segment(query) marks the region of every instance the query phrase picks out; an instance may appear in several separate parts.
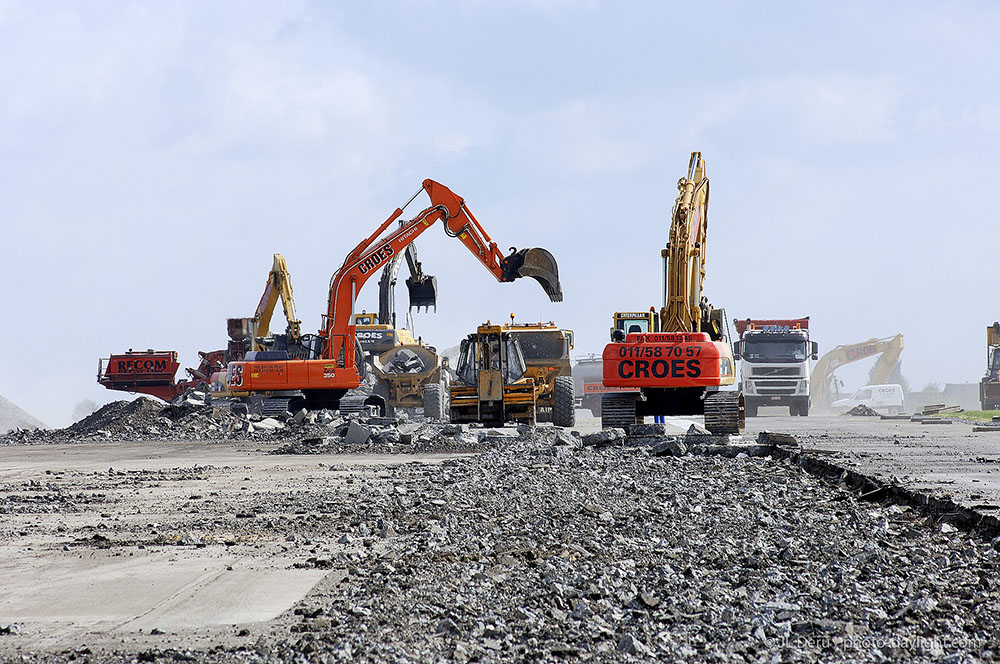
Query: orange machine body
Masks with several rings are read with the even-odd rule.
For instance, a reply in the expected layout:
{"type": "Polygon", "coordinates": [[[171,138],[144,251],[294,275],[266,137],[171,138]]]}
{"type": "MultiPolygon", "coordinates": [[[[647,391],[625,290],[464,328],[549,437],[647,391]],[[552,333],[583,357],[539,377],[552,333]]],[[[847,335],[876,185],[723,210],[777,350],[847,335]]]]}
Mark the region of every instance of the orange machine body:
{"type": "Polygon", "coordinates": [[[603,351],[603,384],[612,388],[654,388],[709,387],[733,384],[735,380],[733,360],[725,342],[713,342],[707,333],[662,333],[628,334],[624,342],[608,344],[603,351]]]}

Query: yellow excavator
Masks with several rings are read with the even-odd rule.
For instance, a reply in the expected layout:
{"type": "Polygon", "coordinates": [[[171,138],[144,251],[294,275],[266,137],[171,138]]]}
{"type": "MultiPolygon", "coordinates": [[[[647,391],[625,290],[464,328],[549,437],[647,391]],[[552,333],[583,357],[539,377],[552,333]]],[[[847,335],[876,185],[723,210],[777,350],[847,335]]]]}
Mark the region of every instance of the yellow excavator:
{"type": "Polygon", "coordinates": [[[227,362],[244,359],[247,353],[258,353],[273,350],[299,350],[295,356],[305,357],[309,353],[300,347],[302,342],[301,321],[296,317],[294,300],[290,275],[285,258],[276,252],[273,256],[273,266],[269,273],[263,294],[252,318],[227,318],[227,326],[230,339],[227,355],[227,362]],[[270,327],[274,311],[280,299],[287,324],[285,334],[272,335],[270,327]]]}
{"type": "Polygon", "coordinates": [[[709,181],[701,152],[692,152],[686,175],[677,182],[678,194],[673,207],[666,246],[660,250],[663,278],[663,304],[658,316],[649,316],[645,311],[619,312],[614,317],[611,342],[603,351],[603,387],[618,389],[603,393],[601,405],[602,427],[627,427],[643,421],[644,416],[704,415],[706,428],[715,435],[740,434],[744,429],[745,405],[743,395],[737,391],[724,389],[735,384],[735,365],[727,318],[723,309],[711,306],[704,294],[709,195],[709,181]]]}
{"type": "Polygon", "coordinates": [[[869,376],[868,385],[878,385],[890,382],[899,365],[899,359],[903,346],[903,334],[898,334],[893,337],[883,338],[873,338],[863,342],[838,346],[825,354],[817,361],[810,376],[812,405],[819,409],[828,409],[833,402],[841,397],[839,390],[841,384],[834,372],[841,366],[880,355],[869,376]]]}
{"type": "Polygon", "coordinates": [[[995,322],[986,328],[987,336],[987,370],[980,382],[980,399],[982,410],[989,410],[1000,409],[1000,322],[995,322]]]}

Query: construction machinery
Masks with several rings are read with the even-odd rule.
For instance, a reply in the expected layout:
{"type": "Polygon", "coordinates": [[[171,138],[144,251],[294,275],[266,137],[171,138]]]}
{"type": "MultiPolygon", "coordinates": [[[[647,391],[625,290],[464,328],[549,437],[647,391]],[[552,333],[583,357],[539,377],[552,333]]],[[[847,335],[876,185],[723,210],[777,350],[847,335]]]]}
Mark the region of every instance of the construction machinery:
{"type": "Polygon", "coordinates": [[[298,396],[292,407],[321,408],[338,408],[347,390],[360,386],[364,366],[354,318],[357,297],[366,282],[437,221],[441,221],[447,235],[458,238],[499,282],[511,282],[524,276],[537,280],[552,301],[562,301],[557,265],[550,252],[539,248],[513,250],[505,256],[483,228],[462,199],[444,185],[428,179],[405,205],[397,209],[370,235],[349,252],[330,280],[327,308],[320,331],[303,346],[309,351],[304,360],[277,353],[251,360],[231,362],[227,369],[227,384],[232,388],[254,393],[277,390],[294,391],[298,396]],[[384,233],[401,218],[405,209],[423,191],[432,204],[383,237],[384,233]]]}
{"type": "Polygon", "coordinates": [[[615,312],[613,315],[613,324],[611,330],[611,339],[615,341],[616,331],[620,334],[645,333],[651,332],[656,330],[658,323],[655,308],[651,307],[648,312],[615,312]]]}
{"type": "Polygon", "coordinates": [[[437,309],[437,279],[424,273],[414,243],[407,246],[404,251],[393,256],[383,270],[379,282],[379,313],[362,312],[354,315],[354,322],[359,343],[373,372],[373,392],[386,400],[386,414],[393,414],[397,408],[417,408],[423,406],[423,388],[426,383],[440,383],[442,379],[442,360],[434,348],[424,344],[422,340],[413,336],[411,320],[409,327],[398,327],[395,306],[395,290],[402,261],[405,257],[410,274],[406,281],[409,298],[408,321],[409,311],[437,309]]]}
{"type": "Polygon", "coordinates": [[[572,330],[559,328],[555,323],[516,323],[512,314],[510,323],[504,325],[502,329],[518,341],[526,367],[525,376],[531,378],[539,388],[536,398],[537,419],[550,422],[561,427],[572,427],[575,423],[574,389],[570,359],[574,336],[572,330]]]}
{"type": "Polygon", "coordinates": [[[274,345],[286,352],[301,346],[301,323],[296,317],[290,277],[284,257],[280,254],[274,254],[272,267],[263,293],[253,318],[227,318],[229,341],[226,349],[198,353],[201,359],[198,369],[186,368],[189,379],[176,381],[175,377],[179,364],[176,351],[132,351],[100,359],[98,369],[98,382],[109,389],[147,394],[168,401],[190,389],[201,388],[211,390],[219,396],[239,396],[229,390],[224,384],[228,362],[244,359],[250,353],[266,352],[274,345]],[[270,323],[279,298],[288,324],[284,335],[270,335],[270,323]]]}
{"type": "Polygon", "coordinates": [[[794,319],[755,319],[733,320],[740,338],[735,345],[734,359],[741,362],[741,373],[740,391],[744,395],[747,416],[756,417],[760,406],[788,406],[790,415],[808,416],[810,403],[809,362],[818,358],[818,344],[809,338],[809,317],[794,319]]]}
{"type": "Polygon", "coordinates": [[[379,282],[379,308],[377,314],[364,311],[354,315],[354,322],[358,339],[363,350],[369,353],[381,353],[401,345],[411,345],[417,343],[409,329],[398,327],[395,306],[395,288],[397,284],[399,270],[404,256],[411,275],[405,281],[409,297],[409,310],[429,310],[432,306],[436,312],[437,300],[437,278],[424,273],[414,243],[407,246],[404,252],[394,255],[383,270],[379,282]]]}
{"type": "Polygon", "coordinates": [[[678,181],[679,193],[673,207],[667,245],[661,252],[663,267],[663,305],[649,332],[614,329],[612,342],[602,351],[604,386],[631,389],[602,395],[601,418],[604,427],[623,427],[642,422],[644,416],[704,415],[706,428],[716,436],[743,431],[745,413],[742,395],[736,391],[724,391],[719,388],[735,384],[735,367],[725,311],[713,308],[703,295],[708,217],[709,183],[701,153],[693,152],[686,175],[678,181]]]}
{"type": "Polygon", "coordinates": [[[192,388],[203,387],[208,390],[212,375],[225,368],[224,351],[200,352],[201,361],[197,369],[188,368],[189,379],[176,381],[175,377],[180,365],[176,351],[159,351],[151,349],[140,351],[129,349],[126,353],[113,355],[99,360],[97,376],[98,383],[111,390],[146,394],[168,401],[192,388]]]}
{"type": "Polygon", "coordinates": [[[980,382],[979,391],[982,410],[989,410],[1000,409],[1000,322],[996,322],[986,328],[987,334],[987,370],[980,382]]]}
{"type": "Polygon", "coordinates": [[[447,403],[439,399],[437,386],[428,385],[425,389],[425,414],[434,418],[437,408],[448,408],[450,422],[479,422],[489,425],[500,425],[505,422],[514,421],[535,424],[539,398],[543,386],[527,375],[527,364],[517,335],[504,327],[487,322],[461,342],[459,358],[456,368],[457,380],[451,384],[447,403]]]}
{"type": "Polygon", "coordinates": [[[247,353],[274,350],[282,350],[294,352],[301,346],[301,321],[296,317],[294,300],[290,274],[285,258],[276,252],[273,256],[273,264],[264,289],[253,318],[227,318],[227,329],[230,339],[227,348],[227,362],[244,359],[247,353]],[[271,334],[270,326],[274,311],[280,299],[287,324],[285,334],[271,334]]]}
{"type": "Polygon", "coordinates": [[[369,356],[369,363],[374,373],[373,393],[381,397],[386,402],[386,414],[392,416],[398,408],[418,408],[424,406],[424,390],[427,385],[440,386],[442,382],[442,359],[433,348],[420,343],[397,346],[380,354],[369,356]]]}
{"type": "Polygon", "coordinates": [[[833,402],[844,396],[840,392],[841,382],[834,373],[841,366],[880,355],[869,375],[868,385],[879,385],[895,383],[894,377],[898,371],[900,354],[903,349],[903,334],[898,334],[893,337],[881,338],[873,338],[863,342],[838,346],[821,356],[814,366],[810,379],[812,404],[814,408],[828,410],[833,402]]]}

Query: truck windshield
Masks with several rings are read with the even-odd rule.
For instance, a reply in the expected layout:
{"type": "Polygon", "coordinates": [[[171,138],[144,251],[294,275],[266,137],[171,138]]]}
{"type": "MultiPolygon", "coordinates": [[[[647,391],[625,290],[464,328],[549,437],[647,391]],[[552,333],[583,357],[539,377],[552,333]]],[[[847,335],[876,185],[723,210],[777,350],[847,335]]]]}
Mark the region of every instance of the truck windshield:
{"type": "Polygon", "coordinates": [[[807,343],[802,341],[762,340],[749,339],[745,340],[744,357],[747,361],[756,362],[798,362],[805,361],[807,357],[807,343]]]}
{"type": "Polygon", "coordinates": [[[521,348],[525,360],[529,363],[533,361],[549,362],[558,359],[563,359],[567,357],[567,346],[562,332],[557,331],[549,332],[511,332],[511,336],[517,339],[521,348]]]}

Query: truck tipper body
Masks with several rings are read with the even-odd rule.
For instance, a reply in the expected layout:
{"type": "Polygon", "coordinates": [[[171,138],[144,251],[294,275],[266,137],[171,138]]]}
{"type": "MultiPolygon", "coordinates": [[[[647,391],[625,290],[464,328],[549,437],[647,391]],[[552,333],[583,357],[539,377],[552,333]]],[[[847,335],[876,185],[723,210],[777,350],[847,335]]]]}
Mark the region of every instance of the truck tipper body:
{"type": "Polygon", "coordinates": [[[809,381],[811,370],[810,361],[818,358],[818,345],[809,338],[809,318],[791,319],[746,319],[733,321],[740,338],[736,345],[735,359],[740,362],[741,376],[741,390],[745,399],[747,416],[756,416],[759,406],[787,406],[791,415],[808,416],[810,402],[809,381]]]}

